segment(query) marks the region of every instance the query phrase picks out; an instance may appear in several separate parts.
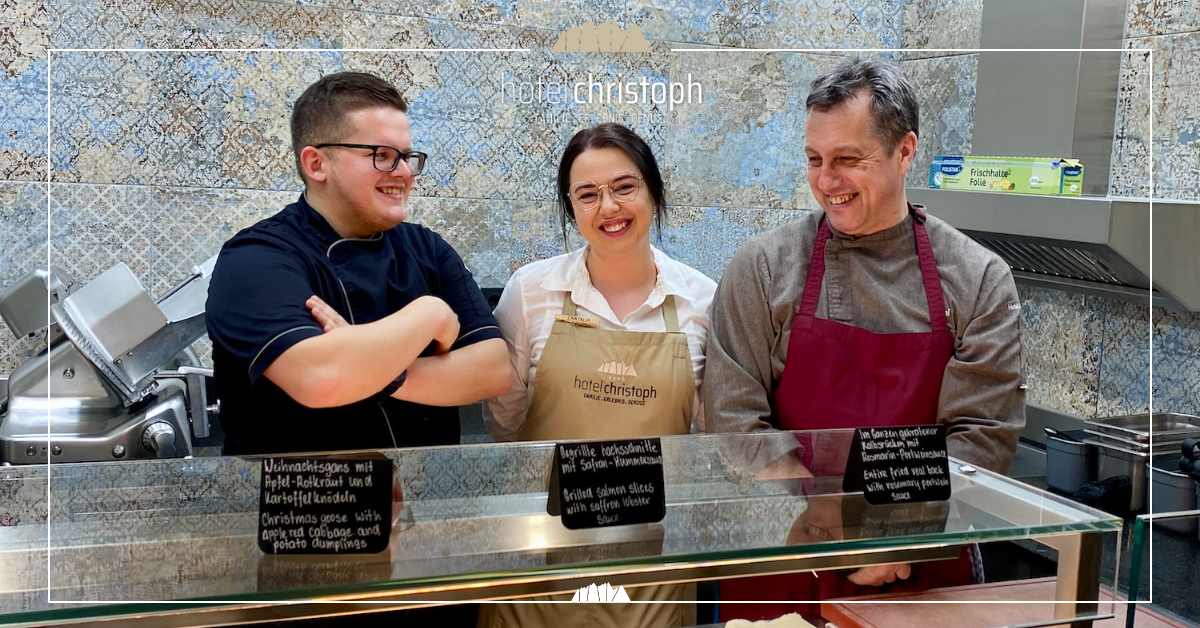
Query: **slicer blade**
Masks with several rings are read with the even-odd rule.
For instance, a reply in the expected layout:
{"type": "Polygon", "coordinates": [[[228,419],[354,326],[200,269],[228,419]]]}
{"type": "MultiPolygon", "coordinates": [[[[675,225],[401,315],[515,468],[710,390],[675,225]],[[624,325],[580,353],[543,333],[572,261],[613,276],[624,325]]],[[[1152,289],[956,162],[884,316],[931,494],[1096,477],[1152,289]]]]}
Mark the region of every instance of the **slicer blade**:
{"type": "Polygon", "coordinates": [[[52,313],[66,336],[106,379],[130,402],[138,400],[141,396],[138,392],[135,382],[130,381],[125,375],[113,367],[105,355],[91,344],[88,338],[74,323],[59,304],[51,305],[52,313]]]}

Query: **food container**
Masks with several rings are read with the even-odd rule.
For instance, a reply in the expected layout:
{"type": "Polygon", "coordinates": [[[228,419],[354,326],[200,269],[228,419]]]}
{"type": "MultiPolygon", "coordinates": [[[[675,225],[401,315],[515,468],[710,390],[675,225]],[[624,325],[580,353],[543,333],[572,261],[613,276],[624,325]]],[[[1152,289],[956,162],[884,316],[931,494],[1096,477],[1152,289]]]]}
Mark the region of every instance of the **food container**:
{"type": "Polygon", "coordinates": [[[1075,441],[1052,435],[1046,435],[1046,483],[1049,488],[1068,494],[1074,493],[1088,483],[1096,479],[1097,467],[1097,448],[1088,442],[1082,442],[1084,434],[1080,431],[1063,433],[1067,436],[1079,439],[1075,441]]]}
{"type": "Polygon", "coordinates": [[[1123,439],[1146,443],[1149,442],[1152,433],[1156,443],[1173,441],[1177,443],[1188,437],[1200,436],[1200,417],[1175,413],[1145,413],[1141,414],[1108,417],[1086,420],[1087,424],[1103,434],[1123,439]]]}
{"type": "MultiPolygon", "coordinates": [[[[1150,443],[1146,441],[1142,441],[1116,436],[1106,432],[1094,429],[1084,429],[1085,437],[1094,437],[1101,442],[1134,451],[1145,453],[1150,451],[1150,443]]],[[[1160,447],[1160,443],[1156,438],[1155,445],[1160,447]]]]}
{"type": "MultiPolygon", "coordinates": [[[[1200,486],[1188,475],[1177,470],[1177,457],[1162,456],[1153,458],[1151,470],[1151,481],[1153,485],[1150,513],[1170,513],[1195,510],[1200,486]]],[[[1186,534],[1197,533],[1197,518],[1191,518],[1154,522],[1159,527],[1186,534]]]]}
{"type": "Polygon", "coordinates": [[[1098,467],[1096,479],[1103,480],[1116,476],[1128,476],[1131,481],[1131,494],[1129,511],[1140,512],[1146,507],[1146,498],[1149,486],[1148,471],[1150,457],[1148,453],[1134,451],[1116,446],[1095,438],[1084,441],[1096,446],[1099,450],[1098,467]]]}

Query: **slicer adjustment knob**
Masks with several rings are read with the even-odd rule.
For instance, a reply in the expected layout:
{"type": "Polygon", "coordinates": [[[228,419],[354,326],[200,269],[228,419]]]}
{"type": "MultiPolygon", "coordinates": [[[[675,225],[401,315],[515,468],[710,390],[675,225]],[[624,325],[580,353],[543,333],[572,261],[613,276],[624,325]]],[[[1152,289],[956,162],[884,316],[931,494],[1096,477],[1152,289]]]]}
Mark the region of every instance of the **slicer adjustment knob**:
{"type": "Polygon", "coordinates": [[[169,423],[162,421],[156,421],[145,428],[142,437],[143,446],[150,452],[155,454],[160,458],[168,458],[177,456],[175,445],[176,435],[174,427],[169,423]]]}

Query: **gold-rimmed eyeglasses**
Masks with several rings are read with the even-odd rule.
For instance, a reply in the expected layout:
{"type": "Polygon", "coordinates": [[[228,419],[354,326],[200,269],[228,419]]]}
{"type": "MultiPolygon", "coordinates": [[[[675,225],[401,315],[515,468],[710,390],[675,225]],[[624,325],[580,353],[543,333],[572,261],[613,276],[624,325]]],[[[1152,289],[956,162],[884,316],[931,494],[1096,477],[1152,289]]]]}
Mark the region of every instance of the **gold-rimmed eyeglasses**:
{"type": "Polygon", "coordinates": [[[630,172],[616,175],[607,184],[599,185],[591,181],[583,181],[575,184],[570,191],[570,197],[573,206],[577,211],[588,212],[595,210],[600,204],[603,194],[602,189],[607,188],[614,201],[618,203],[627,203],[636,199],[639,193],[643,177],[630,172]]]}

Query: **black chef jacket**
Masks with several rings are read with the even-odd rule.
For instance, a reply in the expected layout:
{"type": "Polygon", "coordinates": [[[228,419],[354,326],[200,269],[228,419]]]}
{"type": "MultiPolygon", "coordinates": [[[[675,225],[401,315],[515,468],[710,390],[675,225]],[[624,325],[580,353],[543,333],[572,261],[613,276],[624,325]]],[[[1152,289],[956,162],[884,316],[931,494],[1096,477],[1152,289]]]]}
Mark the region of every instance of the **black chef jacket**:
{"type": "MultiPolygon", "coordinates": [[[[457,253],[436,233],[424,227],[405,223],[367,239],[342,238],[302,195],[297,202],[235,235],[221,250],[210,284],[206,313],[207,328],[213,347],[216,393],[221,402],[220,421],[225,434],[224,454],[281,453],[459,444],[458,408],[433,407],[401,401],[382,394],[345,406],[322,409],[304,408],[262,374],[279,355],[300,341],[323,333],[304,303],[312,294],[320,297],[353,325],[375,321],[401,309],[420,296],[433,295],[443,299],[459,317],[460,331],[454,350],[486,339],[502,337],[487,302],[457,253]]],[[[433,344],[421,354],[432,355],[433,344]]]]}

